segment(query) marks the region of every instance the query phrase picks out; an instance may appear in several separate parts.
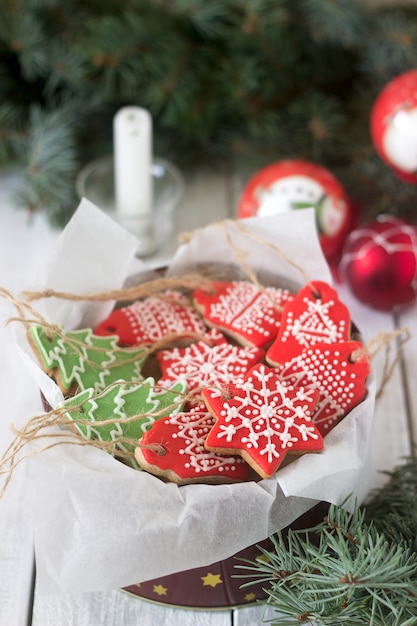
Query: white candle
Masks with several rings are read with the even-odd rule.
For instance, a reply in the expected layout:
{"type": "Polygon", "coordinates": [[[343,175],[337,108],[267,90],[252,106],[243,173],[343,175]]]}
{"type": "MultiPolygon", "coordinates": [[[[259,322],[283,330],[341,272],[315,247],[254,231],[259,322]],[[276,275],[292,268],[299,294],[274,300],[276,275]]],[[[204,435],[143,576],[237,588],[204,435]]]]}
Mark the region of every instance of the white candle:
{"type": "Polygon", "coordinates": [[[144,218],[151,215],[153,203],[151,165],[152,167],[152,118],[148,111],[142,108],[134,106],[128,106],[120,109],[116,114],[113,121],[114,160],[115,210],[122,216],[144,218]]]}

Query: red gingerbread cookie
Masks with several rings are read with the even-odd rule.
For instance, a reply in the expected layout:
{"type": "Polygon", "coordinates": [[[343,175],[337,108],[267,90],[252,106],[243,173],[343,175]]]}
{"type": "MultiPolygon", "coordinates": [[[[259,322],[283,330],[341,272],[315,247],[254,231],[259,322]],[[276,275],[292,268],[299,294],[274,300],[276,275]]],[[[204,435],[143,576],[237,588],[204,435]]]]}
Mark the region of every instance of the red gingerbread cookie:
{"type": "Polygon", "coordinates": [[[202,393],[205,404],[216,419],[216,423],[208,435],[205,444],[207,449],[223,454],[240,454],[263,479],[272,476],[279,467],[287,454],[301,454],[307,452],[320,452],[323,448],[323,440],[312,420],[311,415],[320,394],[316,389],[288,385],[282,380],[275,369],[258,363],[241,379],[223,389],[205,389],[202,393]]]}
{"type": "Polygon", "coordinates": [[[144,470],[178,484],[184,484],[196,482],[213,483],[220,483],[242,481],[247,480],[249,467],[240,456],[222,456],[205,449],[204,443],[208,433],[213,426],[215,421],[204,405],[200,405],[188,411],[157,420],[151,429],[144,433],[135,452],[135,456],[138,463],[144,470]]]}
{"type": "Polygon", "coordinates": [[[172,333],[185,333],[190,332],[203,334],[206,330],[200,315],[189,303],[184,295],[174,290],[168,290],[157,296],[153,296],[135,302],[129,306],[114,310],[104,321],[100,323],[94,331],[98,335],[117,335],[119,339],[119,344],[125,346],[131,346],[139,344],[154,343],[172,333]]]}
{"type": "Polygon", "coordinates": [[[319,400],[312,414],[313,421],[321,435],[325,436],[346,414],[362,401],[366,393],[366,380],[370,372],[370,359],[369,354],[358,340],[333,344],[317,344],[313,347],[304,350],[290,361],[276,368],[281,378],[289,384],[306,387],[311,387],[319,391],[319,400]]]}
{"type": "Polygon", "coordinates": [[[214,293],[198,290],[194,291],[193,298],[196,307],[201,313],[207,325],[216,327],[242,344],[263,348],[270,344],[276,336],[280,324],[282,307],[293,298],[292,294],[286,290],[273,288],[260,289],[250,281],[234,281],[230,282],[213,282],[214,293]]]}
{"type": "Polygon", "coordinates": [[[207,342],[199,341],[185,348],[176,348],[169,350],[161,350],[156,355],[162,370],[162,378],[158,381],[162,384],[180,379],[186,381],[190,391],[199,388],[216,384],[223,384],[232,382],[235,378],[240,377],[254,365],[262,360],[265,354],[263,350],[256,348],[238,346],[230,344],[218,330],[213,329],[206,334],[207,342]]]}
{"type": "Polygon", "coordinates": [[[300,290],[293,300],[284,307],[280,326],[276,338],[267,351],[266,359],[270,364],[275,366],[288,362],[304,349],[319,343],[325,343],[330,344],[349,340],[350,334],[350,314],[348,308],[339,300],[337,292],[327,283],[320,281],[313,281],[300,290]]]}

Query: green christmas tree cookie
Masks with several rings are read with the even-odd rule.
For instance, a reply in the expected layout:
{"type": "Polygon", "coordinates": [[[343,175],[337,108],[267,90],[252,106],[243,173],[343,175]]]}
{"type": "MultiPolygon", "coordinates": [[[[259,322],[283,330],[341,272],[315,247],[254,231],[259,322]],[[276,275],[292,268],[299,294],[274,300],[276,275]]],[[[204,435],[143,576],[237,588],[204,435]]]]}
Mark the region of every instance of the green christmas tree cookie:
{"type": "Polygon", "coordinates": [[[95,395],[92,388],[88,389],[65,401],[60,405],[66,409],[66,416],[73,421],[74,425],[85,439],[97,439],[104,442],[115,441],[115,446],[110,452],[115,455],[121,450],[130,454],[129,463],[137,468],[134,458],[134,450],[143,433],[151,427],[157,419],[181,412],[183,408],[187,386],[185,382],[179,381],[167,389],[155,386],[155,380],[150,377],[137,384],[130,384],[123,381],[118,381],[99,393],[95,395]],[[133,443],[116,441],[121,438],[129,438],[133,443]],[[133,416],[139,416],[135,420],[125,421],[133,416]],[[110,423],[105,422],[113,419],[118,420],[110,423]]]}
{"type": "Polygon", "coordinates": [[[85,329],[70,331],[62,329],[51,336],[41,325],[34,325],[29,328],[28,335],[29,341],[43,369],[54,378],[64,394],[71,390],[82,391],[91,388],[97,393],[116,380],[135,381],[142,380],[141,369],[147,355],[146,348],[120,348],[117,344],[118,337],[114,336],[99,337],[90,329],[85,329]]]}

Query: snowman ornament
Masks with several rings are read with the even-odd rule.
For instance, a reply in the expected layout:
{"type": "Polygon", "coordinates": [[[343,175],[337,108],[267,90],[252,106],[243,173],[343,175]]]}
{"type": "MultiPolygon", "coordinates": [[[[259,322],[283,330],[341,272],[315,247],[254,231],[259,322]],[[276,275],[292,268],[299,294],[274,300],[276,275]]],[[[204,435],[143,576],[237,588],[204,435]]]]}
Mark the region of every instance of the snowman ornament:
{"type": "Polygon", "coordinates": [[[412,184],[417,184],[417,70],[411,70],[400,75],[387,84],[376,99],[371,111],[370,122],[370,131],[374,146],[381,159],[391,167],[398,177],[412,184]]]}
{"type": "Polygon", "coordinates": [[[330,261],[340,251],[350,226],[350,204],[348,196],[339,182],[327,169],[314,163],[300,160],[284,160],[272,164],[257,172],[249,181],[243,190],[238,204],[237,217],[242,218],[257,216],[261,217],[303,208],[315,208],[317,227],[321,246],[326,258],[330,261]]]}

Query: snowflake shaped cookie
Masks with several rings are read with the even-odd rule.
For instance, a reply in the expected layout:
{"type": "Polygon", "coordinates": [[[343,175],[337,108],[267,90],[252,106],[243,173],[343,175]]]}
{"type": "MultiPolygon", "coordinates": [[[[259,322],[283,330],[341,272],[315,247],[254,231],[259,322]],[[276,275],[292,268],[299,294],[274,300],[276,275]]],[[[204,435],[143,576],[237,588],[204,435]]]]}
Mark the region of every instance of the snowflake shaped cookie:
{"type": "Polygon", "coordinates": [[[157,296],[153,296],[135,302],[129,306],[114,310],[95,330],[96,335],[118,335],[120,345],[129,346],[140,344],[152,344],[170,334],[193,332],[202,334],[206,330],[200,315],[190,304],[184,295],[174,290],[168,290],[157,296]]]}
{"type": "Polygon", "coordinates": [[[241,379],[223,389],[206,389],[202,391],[205,404],[216,419],[215,425],[208,435],[206,441],[206,448],[221,453],[240,454],[262,478],[267,478],[275,473],[287,454],[301,454],[307,452],[320,452],[323,448],[323,440],[312,420],[311,415],[320,394],[316,389],[288,385],[281,379],[274,368],[269,368],[262,364],[257,364],[241,379]]]}
{"type": "Polygon", "coordinates": [[[134,463],[134,450],[143,433],[154,424],[156,420],[182,410],[184,405],[184,396],[187,390],[186,383],[179,381],[169,389],[162,389],[156,386],[154,378],[150,377],[137,384],[130,384],[123,381],[119,381],[111,385],[96,395],[93,389],[88,389],[64,401],[61,405],[65,410],[65,414],[82,437],[88,440],[96,439],[105,442],[116,442],[111,452],[115,455],[121,450],[130,454],[131,459],[134,463]]]}
{"type": "Polygon", "coordinates": [[[204,404],[159,420],[144,434],[135,452],[136,460],[142,469],[156,475],[164,477],[178,484],[185,484],[195,482],[220,483],[246,480],[248,475],[248,466],[240,456],[222,456],[211,451],[205,450],[204,444],[208,434],[215,422],[214,418],[207,410],[204,404]]]}
{"type": "Polygon", "coordinates": [[[258,348],[244,347],[231,345],[219,331],[212,329],[206,336],[208,342],[200,341],[187,347],[158,351],[157,357],[163,373],[160,384],[178,379],[185,380],[191,390],[218,383],[219,384],[229,383],[241,376],[254,365],[262,360],[264,356],[264,351],[258,348]]]}
{"type": "Polygon", "coordinates": [[[304,349],[319,343],[325,343],[330,344],[349,340],[350,332],[350,316],[348,308],[339,300],[337,292],[327,283],[320,281],[313,281],[300,290],[293,300],[284,307],[281,323],[276,339],[268,349],[266,357],[268,362],[275,366],[287,362],[304,349]]]}
{"type": "Polygon", "coordinates": [[[354,341],[332,344],[318,344],[303,351],[287,363],[276,368],[281,378],[289,384],[294,385],[300,385],[306,388],[311,387],[318,390],[320,394],[317,404],[312,414],[313,421],[321,435],[325,436],[346,414],[362,401],[366,393],[366,380],[370,372],[370,359],[369,354],[360,342],[354,341]]]}
{"type": "Polygon", "coordinates": [[[230,282],[213,282],[214,293],[210,293],[197,289],[193,294],[193,298],[196,308],[200,311],[207,325],[217,328],[244,345],[263,348],[270,344],[277,334],[280,324],[282,307],[287,302],[292,301],[293,295],[285,289],[267,288],[263,291],[249,281],[234,281],[230,282]]]}

